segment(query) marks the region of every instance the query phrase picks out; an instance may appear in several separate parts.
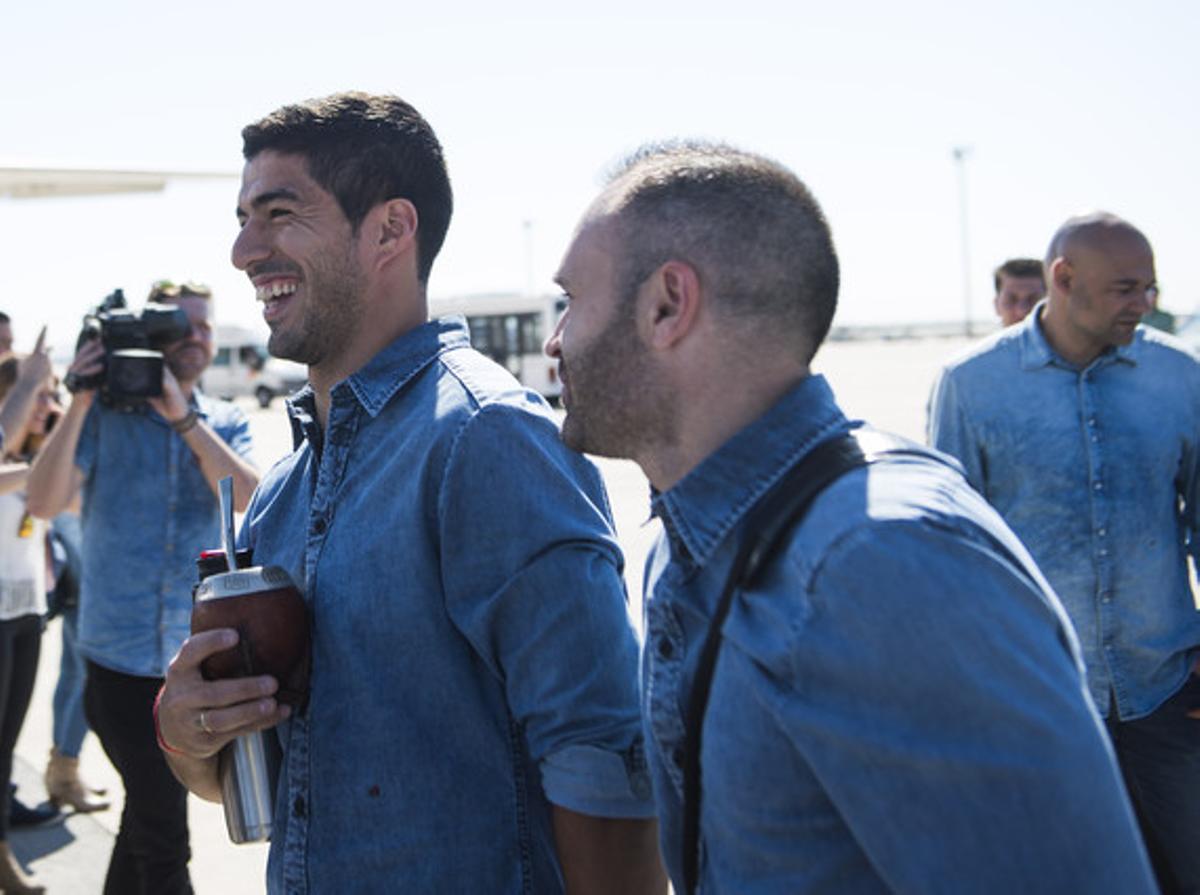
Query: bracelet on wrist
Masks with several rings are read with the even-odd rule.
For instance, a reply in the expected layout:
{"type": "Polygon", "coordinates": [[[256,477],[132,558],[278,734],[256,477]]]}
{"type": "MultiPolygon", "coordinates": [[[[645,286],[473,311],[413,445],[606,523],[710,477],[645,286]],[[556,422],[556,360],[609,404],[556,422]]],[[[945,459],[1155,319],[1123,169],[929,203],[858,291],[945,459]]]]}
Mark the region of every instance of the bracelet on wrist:
{"type": "Polygon", "coordinates": [[[189,409],[188,413],[182,418],[176,421],[170,423],[172,429],[178,434],[182,435],[189,431],[197,425],[199,417],[195,410],[189,409]]]}
{"type": "Polygon", "coordinates": [[[163,737],[159,720],[159,705],[165,688],[165,684],[159,690],[154,702],[153,709],[153,720],[157,743],[162,750],[169,753],[183,755],[182,751],[174,748],[167,743],[163,737]]]}

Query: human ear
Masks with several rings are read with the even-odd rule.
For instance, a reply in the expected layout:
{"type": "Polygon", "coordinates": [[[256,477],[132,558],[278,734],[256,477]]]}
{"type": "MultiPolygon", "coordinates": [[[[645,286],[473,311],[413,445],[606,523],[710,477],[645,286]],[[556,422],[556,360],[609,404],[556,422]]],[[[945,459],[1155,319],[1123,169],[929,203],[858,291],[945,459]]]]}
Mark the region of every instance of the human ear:
{"type": "Polygon", "coordinates": [[[647,342],[654,348],[669,349],[678,344],[695,326],[703,298],[698,274],[691,265],[681,261],[671,260],[661,265],[644,283],[639,296],[639,306],[644,305],[643,323],[647,342]]]}
{"type": "Polygon", "coordinates": [[[1064,257],[1059,257],[1052,262],[1049,273],[1050,282],[1061,292],[1065,294],[1071,291],[1074,276],[1072,264],[1064,257]]]}
{"type": "Polygon", "coordinates": [[[415,253],[418,224],[418,214],[412,202],[401,197],[381,203],[368,214],[369,228],[367,234],[370,238],[369,248],[381,266],[406,253],[415,253]]]}

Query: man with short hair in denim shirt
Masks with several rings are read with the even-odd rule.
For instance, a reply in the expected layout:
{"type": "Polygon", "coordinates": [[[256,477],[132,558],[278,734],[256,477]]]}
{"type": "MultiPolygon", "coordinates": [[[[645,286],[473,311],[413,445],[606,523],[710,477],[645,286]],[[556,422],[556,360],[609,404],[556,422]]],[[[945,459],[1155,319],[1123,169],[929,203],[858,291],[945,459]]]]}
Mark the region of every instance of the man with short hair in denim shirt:
{"type": "Polygon", "coordinates": [[[1157,297],[1153,251],[1144,234],[1112,214],[1098,213],[1068,220],[1053,238],[1046,263],[1051,294],[1023,323],[975,346],[944,369],[931,398],[930,442],[960,459],[970,480],[1026,544],[1070,614],[1082,645],[1090,691],[1107,724],[1160,884],[1165,892],[1200,892],[1200,720],[1188,713],[1200,707],[1200,682],[1193,672],[1200,649],[1200,621],[1189,580],[1187,556],[1196,552],[1200,501],[1200,364],[1179,341],[1138,324],[1157,297]]]}
{"type": "MultiPolygon", "coordinates": [[[[739,588],[724,622],[700,737],[698,888],[704,893],[911,892],[980,893],[1151,892],[1150,872],[1100,722],[1085,692],[1077,646],[1061,608],[1022,546],[947,458],[906,455],[847,472],[820,494],[754,582],[739,588]]],[[[790,171],[769,159],[712,144],[670,144],[643,150],[621,169],[585,214],[559,271],[569,304],[546,351],[559,359],[566,415],[562,437],[575,449],[637,460],[657,491],[652,504],[665,529],[648,562],[643,710],[664,853],[677,893],[685,894],[684,775],[696,742],[685,735],[702,646],[740,543],[758,532],[752,516],[769,490],[817,448],[858,427],[841,413],[826,382],[808,367],[832,320],[840,275],[829,229],[813,197],[790,171]]]]}
{"type": "Polygon", "coordinates": [[[40,452],[30,472],[27,502],[31,514],[48,519],[63,511],[82,489],[82,575],[77,644],[88,665],[83,704],[88,721],[123,780],[125,803],[105,882],[108,895],[190,893],[186,790],[174,779],[156,744],[152,708],[168,664],[188,635],[197,554],[219,543],[220,521],[216,491],[220,478],[234,476],[236,505],[244,510],[257,483],[248,420],[233,404],[204,396],[197,384],[214,357],[211,292],[199,284],[177,285],[163,281],[154,286],[147,300],[175,304],[185,312],[190,327],[185,337],[164,347],[162,395],[124,410],[100,400],[92,379],[103,370],[105,349],[100,339],[87,340],[79,349],[66,377],[74,395],[69,408],[40,452]]]}
{"type": "Polygon", "coordinates": [[[270,352],[309,364],[310,386],[289,405],[299,448],[267,474],[248,512],[243,533],[257,563],[284,566],[306,596],[312,620],[311,696],[294,715],[275,703],[272,678],[205,683],[197,667],[204,657],[229,646],[229,630],[193,636],[172,666],[159,710],[163,742],[181,779],[202,796],[219,800],[215,753],[236,734],[278,723],[285,759],[276,803],[267,881],[270,893],[407,891],[429,893],[664,892],[636,699],[636,643],[626,613],[620,558],[600,477],[594,467],[562,446],[550,408],[471,347],[462,318],[426,322],[426,284],[451,216],[451,192],[440,146],[427,121],[399,97],[342,94],[281,109],[243,131],[245,165],[233,262],[252,279],[271,331],[270,352]]]}

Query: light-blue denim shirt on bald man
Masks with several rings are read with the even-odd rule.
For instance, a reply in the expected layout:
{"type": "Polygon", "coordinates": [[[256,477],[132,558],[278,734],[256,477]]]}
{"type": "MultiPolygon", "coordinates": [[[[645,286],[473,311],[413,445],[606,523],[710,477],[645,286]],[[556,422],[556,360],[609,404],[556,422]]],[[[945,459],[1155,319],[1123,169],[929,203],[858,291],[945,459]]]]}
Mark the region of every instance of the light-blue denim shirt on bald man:
{"type": "Polygon", "coordinates": [[[319,432],[309,390],[289,403],[295,430],[304,443],[266,475],[247,514],[243,534],[257,562],[285,567],[306,595],[313,626],[311,696],[307,709],[278,728],[286,752],[267,872],[270,892],[552,893],[561,890],[549,802],[594,817],[652,817],[637,700],[637,645],[626,611],[622,564],[601,479],[591,463],[562,445],[551,409],[499,367],[470,348],[464,320],[450,317],[406,333],[332,390],[327,430],[319,432]]]}
{"type": "MultiPolygon", "coordinates": [[[[220,546],[220,506],[191,449],[163,418],[147,407],[126,413],[106,407],[97,399],[87,415],[74,460],[84,474],[82,512],[82,574],[77,647],[87,659],[112,670],[135,676],[160,677],[190,632],[191,596],[197,577],[195,561],[200,551],[220,546]]],[[[247,417],[232,403],[210,398],[196,390],[191,405],[204,421],[243,458],[252,461],[252,444],[247,417]]]]}
{"type": "Polygon", "coordinates": [[[1150,714],[1184,685],[1200,648],[1200,616],[1193,599],[1186,558],[1196,552],[1200,496],[1200,363],[1181,343],[1157,331],[1139,326],[1130,345],[1114,347],[1080,370],[1054,353],[1038,322],[1044,301],[1022,322],[980,343],[946,366],[930,398],[930,443],[960,459],[973,486],[996,508],[1029,549],[1066,608],[1077,630],[1087,667],[1090,690],[1100,712],[1107,716],[1114,697],[1121,721],[1150,714]]]}
{"type": "MultiPolygon", "coordinates": [[[[822,493],[753,586],[738,593],[726,621],[705,722],[702,754],[701,891],[744,895],[883,892],[968,893],[1154,892],[1143,848],[1100,722],[1086,694],[1078,648],[1063,611],[1013,534],[955,470],[929,460],[889,461],[848,473],[822,493]]],[[[654,501],[666,531],[648,562],[644,711],[648,721],[647,753],[660,812],[664,856],[677,887],[680,879],[684,723],[696,657],[752,505],[816,444],[850,428],[823,377],[811,375],[654,501]]]]}

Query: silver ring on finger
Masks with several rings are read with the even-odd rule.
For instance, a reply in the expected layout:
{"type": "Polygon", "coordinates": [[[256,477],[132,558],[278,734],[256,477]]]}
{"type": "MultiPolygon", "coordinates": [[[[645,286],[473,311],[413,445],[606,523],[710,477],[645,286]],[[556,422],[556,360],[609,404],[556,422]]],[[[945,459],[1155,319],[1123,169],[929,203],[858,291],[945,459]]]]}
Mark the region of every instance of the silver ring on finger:
{"type": "Polygon", "coordinates": [[[199,726],[206,734],[213,735],[215,732],[208,723],[207,712],[203,709],[199,714],[199,726]]]}

